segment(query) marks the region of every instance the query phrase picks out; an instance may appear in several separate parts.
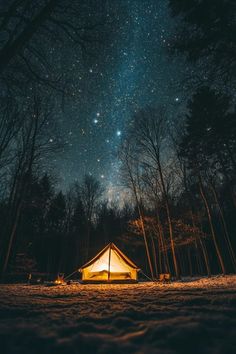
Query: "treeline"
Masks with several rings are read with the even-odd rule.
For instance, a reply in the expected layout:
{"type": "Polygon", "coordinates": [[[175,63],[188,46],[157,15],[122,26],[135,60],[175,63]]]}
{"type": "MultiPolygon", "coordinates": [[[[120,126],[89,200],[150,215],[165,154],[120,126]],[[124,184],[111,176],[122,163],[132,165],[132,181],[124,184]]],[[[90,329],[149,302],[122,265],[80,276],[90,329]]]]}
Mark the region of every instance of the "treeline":
{"type": "MultiPolygon", "coordinates": [[[[11,248],[8,270],[12,272],[30,272],[34,271],[52,274],[63,273],[69,273],[78,268],[109,242],[122,243],[121,236],[125,233],[129,221],[133,213],[127,206],[122,209],[112,206],[101,198],[103,190],[99,182],[91,176],[85,176],[81,183],[75,183],[66,194],[55,189],[53,179],[46,174],[41,177],[30,176],[27,183],[27,191],[24,195],[22,202],[22,208],[11,248]],[[19,255],[25,255],[19,264],[19,255]],[[28,263],[29,259],[34,260],[28,263]]],[[[6,251],[9,246],[9,242],[4,225],[9,219],[9,210],[8,199],[1,201],[0,217],[1,221],[0,237],[1,242],[2,258],[5,259],[6,251]]]]}
{"type": "Polygon", "coordinates": [[[236,197],[235,190],[236,167],[235,163],[236,151],[236,112],[230,101],[229,97],[208,87],[200,87],[188,102],[186,115],[179,124],[175,121],[169,123],[166,111],[162,108],[152,108],[148,107],[137,112],[133,119],[132,124],[120,153],[120,157],[123,163],[123,179],[126,186],[132,190],[139,216],[139,220],[133,222],[133,228],[136,233],[143,236],[150,272],[154,279],[159,273],[168,272],[174,273],[178,279],[182,274],[206,274],[235,272],[236,268],[235,248],[236,242],[234,237],[236,225],[235,220],[236,197]]]}

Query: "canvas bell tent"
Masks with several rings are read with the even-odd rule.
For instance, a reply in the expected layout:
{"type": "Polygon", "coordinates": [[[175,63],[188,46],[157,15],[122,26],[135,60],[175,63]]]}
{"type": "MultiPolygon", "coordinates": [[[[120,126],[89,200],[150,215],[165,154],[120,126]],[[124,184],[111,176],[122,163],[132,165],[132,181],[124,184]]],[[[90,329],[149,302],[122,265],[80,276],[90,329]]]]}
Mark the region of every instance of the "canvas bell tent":
{"type": "Polygon", "coordinates": [[[130,281],[137,281],[137,277],[138,267],[127,257],[112,243],[110,243],[99,253],[91,260],[78,270],[82,273],[82,281],[87,282],[94,282],[115,281],[119,282],[130,281]]]}

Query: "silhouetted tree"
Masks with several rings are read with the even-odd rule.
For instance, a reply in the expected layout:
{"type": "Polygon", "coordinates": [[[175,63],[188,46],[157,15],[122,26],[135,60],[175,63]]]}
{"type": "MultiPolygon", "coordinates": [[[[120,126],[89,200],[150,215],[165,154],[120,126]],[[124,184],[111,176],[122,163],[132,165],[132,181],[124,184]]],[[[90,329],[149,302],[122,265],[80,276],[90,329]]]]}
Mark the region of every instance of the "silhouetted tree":
{"type": "MultiPolygon", "coordinates": [[[[51,56],[55,57],[54,51],[61,50],[62,45],[68,49],[71,43],[86,51],[87,47],[91,47],[91,44],[95,45],[104,35],[103,30],[98,31],[105,22],[102,12],[99,18],[92,16],[90,21],[85,23],[83,17],[85,9],[85,3],[77,0],[41,0],[37,1],[19,0],[11,0],[0,3],[0,33],[1,37],[0,52],[0,82],[9,95],[15,91],[23,93],[31,85],[37,83],[39,87],[47,87],[51,89],[63,92],[65,87],[66,81],[63,77],[52,64],[51,56]]],[[[70,89],[68,85],[67,90],[70,89]]]]}
{"type": "Polygon", "coordinates": [[[185,131],[181,139],[180,148],[180,155],[184,158],[187,163],[187,167],[190,173],[195,176],[199,187],[199,192],[205,207],[212,237],[215,247],[218,259],[223,273],[226,272],[225,265],[220,248],[219,234],[218,237],[214,223],[212,204],[212,196],[220,211],[220,215],[224,228],[224,235],[233,263],[235,262],[235,257],[229,236],[227,230],[224,216],[221,209],[215,186],[212,181],[218,181],[218,186],[222,185],[222,176],[229,183],[232,193],[232,197],[235,198],[233,194],[233,177],[235,174],[235,140],[234,133],[235,127],[233,115],[230,105],[230,101],[228,97],[215,92],[209,88],[203,87],[198,90],[188,105],[188,113],[186,120],[185,131]]]}
{"type": "Polygon", "coordinates": [[[7,239],[2,256],[3,260],[2,271],[3,275],[7,268],[12,246],[15,236],[19,221],[24,205],[25,199],[29,192],[28,187],[36,165],[39,161],[47,156],[55,149],[56,145],[50,141],[44,133],[50,119],[50,115],[38,97],[35,96],[32,105],[25,113],[25,118],[16,139],[14,149],[15,158],[11,165],[10,188],[8,199],[8,210],[7,221],[5,225],[5,231],[7,239]]]}
{"type": "Polygon", "coordinates": [[[219,74],[223,75],[229,82],[235,78],[236,60],[236,20],[235,22],[236,7],[235,2],[231,0],[206,0],[202,1],[194,0],[169,0],[169,5],[172,16],[176,17],[177,23],[176,27],[177,34],[173,43],[175,49],[180,52],[185,54],[190,61],[195,62],[203,59],[205,69],[208,68],[214,75],[219,74]]]}
{"type": "Polygon", "coordinates": [[[84,253],[85,255],[85,259],[88,258],[89,251],[90,245],[91,230],[93,225],[93,223],[95,216],[95,212],[99,201],[103,193],[103,189],[100,183],[94,177],[89,175],[85,175],[81,183],[77,185],[77,190],[80,200],[82,203],[83,208],[86,221],[86,230],[85,249],[84,253]]]}
{"type": "Polygon", "coordinates": [[[166,117],[163,108],[155,109],[148,107],[147,108],[139,111],[134,118],[133,129],[132,127],[130,133],[134,140],[134,142],[139,154],[139,159],[143,165],[147,167],[147,169],[154,171],[158,180],[162,197],[164,201],[169,228],[169,235],[171,243],[171,249],[176,277],[180,277],[179,268],[175,251],[174,237],[171,214],[167,179],[164,173],[164,169],[163,152],[166,148],[165,143],[166,139],[165,122],[166,117]]]}

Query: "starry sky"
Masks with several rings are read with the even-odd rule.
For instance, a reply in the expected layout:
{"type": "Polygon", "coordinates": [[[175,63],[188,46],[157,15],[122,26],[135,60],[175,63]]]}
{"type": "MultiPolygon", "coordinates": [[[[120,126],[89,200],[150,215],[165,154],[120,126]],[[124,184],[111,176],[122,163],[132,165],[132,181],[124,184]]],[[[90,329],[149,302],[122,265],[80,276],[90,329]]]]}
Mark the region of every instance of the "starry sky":
{"type": "MultiPolygon", "coordinates": [[[[56,60],[62,71],[66,70],[71,78],[71,96],[62,110],[58,102],[57,119],[62,137],[65,144],[63,151],[53,160],[60,187],[65,190],[76,180],[80,180],[84,174],[90,174],[97,178],[106,188],[109,198],[119,195],[120,182],[119,173],[120,163],[117,156],[118,149],[132,119],[133,114],[139,109],[149,105],[155,106],[164,105],[168,111],[169,119],[173,118],[183,105],[183,97],[181,97],[181,84],[187,69],[183,62],[178,58],[171,57],[167,54],[170,39],[175,35],[175,24],[169,14],[166,0],[109,0],[103,2],[102,11],[109,25],[97,31],[103,31],[103,38],[101,43],[90,43],[90,53],[84,56],[78,48],[74,48],[63,57],[56,60]]],[[[97,16],[99,9],[95,9],[92,15],[88,5],[86,16],[97,16]]]]}

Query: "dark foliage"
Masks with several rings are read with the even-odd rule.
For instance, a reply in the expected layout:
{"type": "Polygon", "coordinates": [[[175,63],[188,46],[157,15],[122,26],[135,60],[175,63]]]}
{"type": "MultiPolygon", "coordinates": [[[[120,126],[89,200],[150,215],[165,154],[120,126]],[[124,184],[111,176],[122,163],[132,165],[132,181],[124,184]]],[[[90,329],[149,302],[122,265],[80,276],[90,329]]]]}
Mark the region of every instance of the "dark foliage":
{"type": "Polygon", "coordinates": [[[177,33],[175,41],[173,43],[173,49],[185,54],[190,61],[195,62],[200,60],[204,61],[205,68],[213,72],[223,75],[229,82],[233,77],[235,80],[236,66],[236,6],[235,1],[231,0],[169,0],[169,5],[172,15],[178,19],[177,24],[177,33]]]}

